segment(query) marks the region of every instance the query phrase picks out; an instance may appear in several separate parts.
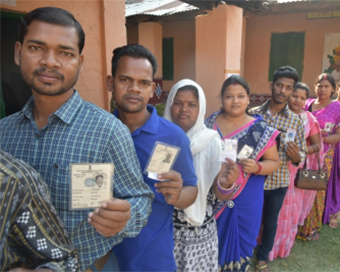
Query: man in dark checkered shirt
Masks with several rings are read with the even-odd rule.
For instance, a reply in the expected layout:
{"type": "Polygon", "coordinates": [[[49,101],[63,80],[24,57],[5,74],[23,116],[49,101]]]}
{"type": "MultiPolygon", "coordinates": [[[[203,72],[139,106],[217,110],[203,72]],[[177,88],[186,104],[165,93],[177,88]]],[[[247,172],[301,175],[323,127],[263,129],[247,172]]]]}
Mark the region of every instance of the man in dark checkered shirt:
{"type": "Polygon", "coordinates": [[[303,121],[294,113],[288,107],[287,101],[293,91],[295,85],[300,77],[294,68],[287,66],[282,66],[273,74],[273,82],[269,85],[272,92],[271,99],[262,105],[250,110],[250,114],[258,114],[262,116],[269,125],[281,132],[280,143],[279,147],[280,167],[277,171],[271,174],[266,178],[265,185],[264,199],[263,220],[263,233],[261,245],[258,246],[257,256],[258,264],[258,270],[265,271],[269,271],[269,268],[267,267],[268,255],[272,249],[276,233],[278,216],[289,184],[289,177],[288,164],[290,160],[296,167],[304,160],[307,153],[303,121]],[[286,137],[288,130],[295,132],[295,136],[294,141],[285,142],[286,137]]]}
{"type": "Polygon", "coordinates": [[[78,257],[64,226],[57,214],[56,210],[52,205],[47,186],[39,173],[34,170],[31,166],[22,161],[15,158],[9,154],[0,150],[0,257],[0,271],[21,267],[29,269],[36,269],[35,271],[71,272],[79,271],[78,257]]]}

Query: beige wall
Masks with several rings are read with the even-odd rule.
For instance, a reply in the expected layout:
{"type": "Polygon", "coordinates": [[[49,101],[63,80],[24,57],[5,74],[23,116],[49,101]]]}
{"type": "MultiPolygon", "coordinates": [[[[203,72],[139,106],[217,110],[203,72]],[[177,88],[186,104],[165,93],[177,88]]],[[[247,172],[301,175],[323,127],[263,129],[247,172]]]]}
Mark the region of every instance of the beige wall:
{"type": "MultiPolygon", "coordinates": [[[[187,78],[195,80],[195,20],[188,21],[167,22],[163,23],[163,38],[168,38],[173,37],[174,45],[174,80],[163,80],[163,90],[169,91],[174,84],[183,78],[187,78]]],[[[159,66],[159,70],[161,71],[163,67],[159,66]]]]}
{"type": "Polygon", "coordinates": [[[86,1],[16,1],[16,6],[8,6],[0,3],[0,9],[12,12],[26,13],[35,8],[46,6],[56,6],[70,11],[80,23],[84,29],[86,36],[85,46],[83,53],[85,57],[85,66],[75,87],[83,98],[107,110],[109,109],[109,99],[105,84],[105,76],[110,73],[112,50],[116,47],[126,44],[125,15],[125,4],[124,0],[117,0],[113,1],[109,0],[91,0],[86,1]]]}
{"type": "Polygon", "coordinates": [[[312,90],[315,78],[322,72],[322,61],[323,55],[325,34],[328,33],[340,32],[340,18],[307,20],[306,13],[298,13],[296,14],[273,15],[263,16],[252,16],[247,19],[246,43],[244,75],[250,85],[252,93],[270,93],[268,80],[271,33],[294,32],[305,32],[305,40],[304,63],[302,79],[312,90]]]}

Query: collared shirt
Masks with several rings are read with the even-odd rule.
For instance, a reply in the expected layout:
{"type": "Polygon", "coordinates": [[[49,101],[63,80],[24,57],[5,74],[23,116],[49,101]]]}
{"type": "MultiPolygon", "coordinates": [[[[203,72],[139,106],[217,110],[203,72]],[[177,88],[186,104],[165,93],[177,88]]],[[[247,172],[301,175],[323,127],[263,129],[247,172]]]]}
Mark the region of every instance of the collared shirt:
{"type": "Polygon", "coordinates": [[[307,153],[307,149],[305,137],[305,131],[303,122],[300,117],[291,111],[287,104],[282,111],[272,116],[268,108],[270,100],[260,106],[250,109],[249,112],[251,114],[258,114],[262,116],[269,126],[273,127],[281,132],[280,139],[280,146],[279,150],[280,166],[278,170],[271,174],[267,176],[265,184],[265,190],[271,190],[286,187],[288,187],[289,183],[289,172],[288,167],[289,159],[286,153],[287,146],[285,142],[286,135],[289,128],[296,130],[295,143],[300,147],[300,154],[301,158],[299,162],[293,165],[299,165],[305,158],[307,153]]]}
{"type": "MultiPolygon", "coordinates": [[[[160,182],[149,178],[144,172],[144,180],[155,193],[155,198],[152,204],[152,211],[147,224],[136,238],[132,239],[126,239],[120,244],[113,248],[113,251],[119,260],[121,271],[176,271],[176,265],[173,252],[174,248],[173,227],[172,215],[173,217],[174,206],[167,203],[161,193],[157,193],[154,184],[160,182]]],[[[149,118],[145,124],[133,132],[132,136],[142,170],[144,170],[151,154],[156,141],[158,141],[181,148],[172,169],[182,174],[183,186],[196,186],[197,181],[191,152],[189,139],[181,128],[165,119],[157,115],[157,111],[154,107],[148,106],[148,110],[151,114],[149,118]]],[[[118,111],[114,111],[117,117],[118,111]]]]}
{"type": "Polygon", "coordinates": [[[139,164],[130,134],[126,126],[109,113],[88,102],[82,100],[76,90],[72,97],[48,118],[48,124],[39,131],[33,117],[34,98],[30,99],[21,111],[5,118],[0,121],[0,148],[27,162],[40,173],[48,185],[53,203],[69,234],[79,254],[81,270],[84,270],[105,254],[110,251],[113,246],[121,242],[124,237],[135,237],[146,223],[150,210],[153,194],[149,187],[144,183],[139,164]],[[105,237],[101,235],[87,222],[88,214],[93,210],[69,210],[70,184],[70,163],[109,163],[113,162],[115,166],[114,179],[114,197],[128,200],[131,205],[131,217],[126,227],[114,237],[105,237]]]}
{"type": "Polygon", "coordinates": [[[9,154],[0,150],[0,261],[0,272],[17,267],[24,266],[31,269],[42,268],[42,267],[49,268],[56,272],[70,271],[74,272],[79,270],[77,256],[62,222],[58,217],[56,211],[52,205],[50,199],[46,185],[41,177],[33,168],[22,161],[16,159],[9,154]]]}

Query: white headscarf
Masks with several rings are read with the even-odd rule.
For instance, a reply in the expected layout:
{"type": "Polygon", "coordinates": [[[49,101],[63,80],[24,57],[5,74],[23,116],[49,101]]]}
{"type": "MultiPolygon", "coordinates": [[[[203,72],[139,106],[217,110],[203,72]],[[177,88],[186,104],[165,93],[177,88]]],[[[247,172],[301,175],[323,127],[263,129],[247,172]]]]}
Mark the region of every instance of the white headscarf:
{"type": "Polygon", "coordinates": [[[198,91],[199,113],[196,122],[190,130],[186,134],[190,140],[190,146],[193,157],[194,166],[196,171],[197,179],[198,195],[194,203],[189,207],[183,210],[187,221],[194,226],[198,226],[202,224],[204,220],[206,212],[207,195],[213,183],[214,179],[220,170],[221,164],[218,160],[219,153],[221,142],[220,138],[217,132],[206,127],[204,123],[204,119],[206,111],[206,102],[205,95],[202,88],[195,82],[189,79],[183,79],[176,83],[172,88],[169,94],[164,113],[164,117],[170,121],[173,122],[171,115],[171,108],[175,96],[179,88],[189,85],[196,87],[198,91]]]}

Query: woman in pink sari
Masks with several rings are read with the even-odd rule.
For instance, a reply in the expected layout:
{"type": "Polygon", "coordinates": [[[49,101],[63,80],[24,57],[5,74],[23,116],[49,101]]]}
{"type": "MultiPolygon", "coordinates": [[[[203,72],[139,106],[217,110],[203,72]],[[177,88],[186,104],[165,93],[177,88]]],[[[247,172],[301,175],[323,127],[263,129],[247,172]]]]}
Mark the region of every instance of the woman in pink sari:
{"type": "MultiPolygon", "coordinates": [[[[268,257],[270,261],[278,257],[287,258],[293,246],[298,228],[298,225],[303,225],[304,221],[308,215],[311,208],[317,192],[313,190],[306,190],[300,189],[294,186],[294,182],[298,169],[304,167],[304,163],[297,167],[296,167],[289,163],[290,181],[288,189],[279,215],[277,231],[272,251],[270,252],[268,257]]],[[[305,134],[307,142],[308,152],[306,161],[308,169],[318,169],[318,164],[317,155],[322,163],[323,153],[323,148],[321,140],[321,131],[318,123],[315,117],[309,112],[302,110],[309,95],[309,90],[308,86],[302,83],[297,83],[294,91],[288,101],[289,107],[294,113],[298,114],[305,124],[305,134]]]]}
{"type": "MultiPolygon", "coordinates": [[[[329,179],[327,192],[336,195],[340,193],[340,188],[336,186],[340,181],[334,177],[332,170],[333,158],[335,163],[338,164],[338,154],[334,155],[335,150],[339,153],[339,149],[334,149],[336,144],[340,142],[340,103],[336,101],[332,101],[331,98],[336,90],[336,83],[334,77],[329,74],[321,74],[317,79],[315,84],[316,88],[317,99],[308,99],[305,105],[305,110],[311,112],[317,119],[322,130],[322,138],[324,146],[324,170],[327,174],[329,179]]],[[[311,210],[303,225],[299,229],[297,238],[304,240],[308,239],[316,242],[319,238],[319,234],[322,224],[322,220],[325,204],[325,191],[318,191],[311,210]]],[[[333,214],[331,218],[333,219],[332,223],[336,226],[337,222],[336,215],[333,214]]],[[[334,170],[338,170],[336,166],[334,170]]]]}

